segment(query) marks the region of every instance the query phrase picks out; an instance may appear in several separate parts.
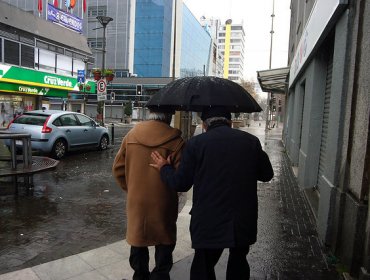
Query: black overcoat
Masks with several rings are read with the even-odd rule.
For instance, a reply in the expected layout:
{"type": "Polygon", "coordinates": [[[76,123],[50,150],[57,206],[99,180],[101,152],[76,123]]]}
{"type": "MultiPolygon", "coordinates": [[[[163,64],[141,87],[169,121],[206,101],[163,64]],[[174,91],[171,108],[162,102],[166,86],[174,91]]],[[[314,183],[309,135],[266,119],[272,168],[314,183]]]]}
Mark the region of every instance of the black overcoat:
{"type": "Polygon", "coordinates": [[[262,148],[258,138],[246,132],[231,128],[226,125],[220,125],[209,129],[204,133],[194,137],[189,140],[183,152],[181,161],[177,171],[169,165],[161,167],[161,177],[167,186],[181,192],[188,191],[193,185],[193,204],[191,214],[190,230],[193,248],[218,248],[245,247],[255,242],[257,233],[257,213],[258,209],[257,192],[257,180],[268,181],[273,178],[273,170],[269,158],[262,148]]]}

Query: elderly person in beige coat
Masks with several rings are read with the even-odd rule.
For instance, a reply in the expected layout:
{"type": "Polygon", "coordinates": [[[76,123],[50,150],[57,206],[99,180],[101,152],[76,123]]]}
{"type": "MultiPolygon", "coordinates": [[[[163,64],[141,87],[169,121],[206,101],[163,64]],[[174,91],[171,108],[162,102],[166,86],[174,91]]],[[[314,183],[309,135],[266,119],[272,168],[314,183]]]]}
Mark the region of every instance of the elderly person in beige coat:
{"type": "Polygon", "coordinates": [[[172,254],[176,241],[176,224],[178,213],[178,196],[177,192],[166,187],[160,178],[160,174],[149,165],[151,160],[151,152],[157,150],[166,158],[172,153],[173,162],[177,167],[184,142],[181,136],[181,131],[170,126],[172,115],[158,112],[150,112],[149,120],[138,123],[123,139],[121,146],[115,158],[112,170],[117,183],[127,194],[126,210],[127,214],[127,224],[126,239],[131,248],[129,262],[134,271],[133,280],[150,279],[170,279],[169,274],[173,263],[172,254]],[[148,246],[155,246],[155,267],[151,273],[149,270],[149,257],[148,246]]]}

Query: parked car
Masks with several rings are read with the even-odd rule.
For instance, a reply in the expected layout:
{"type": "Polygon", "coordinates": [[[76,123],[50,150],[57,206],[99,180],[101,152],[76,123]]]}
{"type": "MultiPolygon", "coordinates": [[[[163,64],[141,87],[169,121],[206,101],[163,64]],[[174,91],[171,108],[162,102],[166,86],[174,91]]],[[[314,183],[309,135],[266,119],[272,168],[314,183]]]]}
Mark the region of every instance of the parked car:
{"type": "MultiPolygon", "coordinates": [[[[60,159],[70,150],[77,150],[88,147],[95,147],[100,150],[106,150],[109,144],[109,138],[108,129],[98,124],[91,118],[83,114],[69,111],[47,110],[35,110],[24,113],[16,118],[7,126],[10,131],[31,133],[31,142],[32,150],[37,150],[43,153],[50,154],[53,158],[60,159]]],[[[21,148],[22,142],[16,143],[17,148],[21,148]]]]}

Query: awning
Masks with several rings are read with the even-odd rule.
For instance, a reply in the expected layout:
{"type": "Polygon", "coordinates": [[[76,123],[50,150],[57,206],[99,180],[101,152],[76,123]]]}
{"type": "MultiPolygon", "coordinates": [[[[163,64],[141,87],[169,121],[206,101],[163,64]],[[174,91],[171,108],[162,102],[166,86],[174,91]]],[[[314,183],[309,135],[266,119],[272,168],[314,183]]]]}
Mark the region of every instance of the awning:
{"type": "Polygon", "coordinates": [[[289,73],[289,67],[283,67],[285,68],[280,68],[265,70],[257,71],[257,78],[259,82],[261,88],[263,92],[280,93],[285,93],[287,92],[289,73]]]}

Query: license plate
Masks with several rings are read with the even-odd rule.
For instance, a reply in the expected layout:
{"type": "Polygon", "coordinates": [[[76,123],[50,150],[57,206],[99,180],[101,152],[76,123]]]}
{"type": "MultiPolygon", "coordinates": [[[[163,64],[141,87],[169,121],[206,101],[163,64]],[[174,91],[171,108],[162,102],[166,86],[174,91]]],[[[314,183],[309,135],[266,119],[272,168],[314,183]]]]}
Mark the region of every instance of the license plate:
{"type": "Polygon", "coordinates": [[[20,140],[16,140],[16,145],[23,145],[23,142],[20,140]]]}

